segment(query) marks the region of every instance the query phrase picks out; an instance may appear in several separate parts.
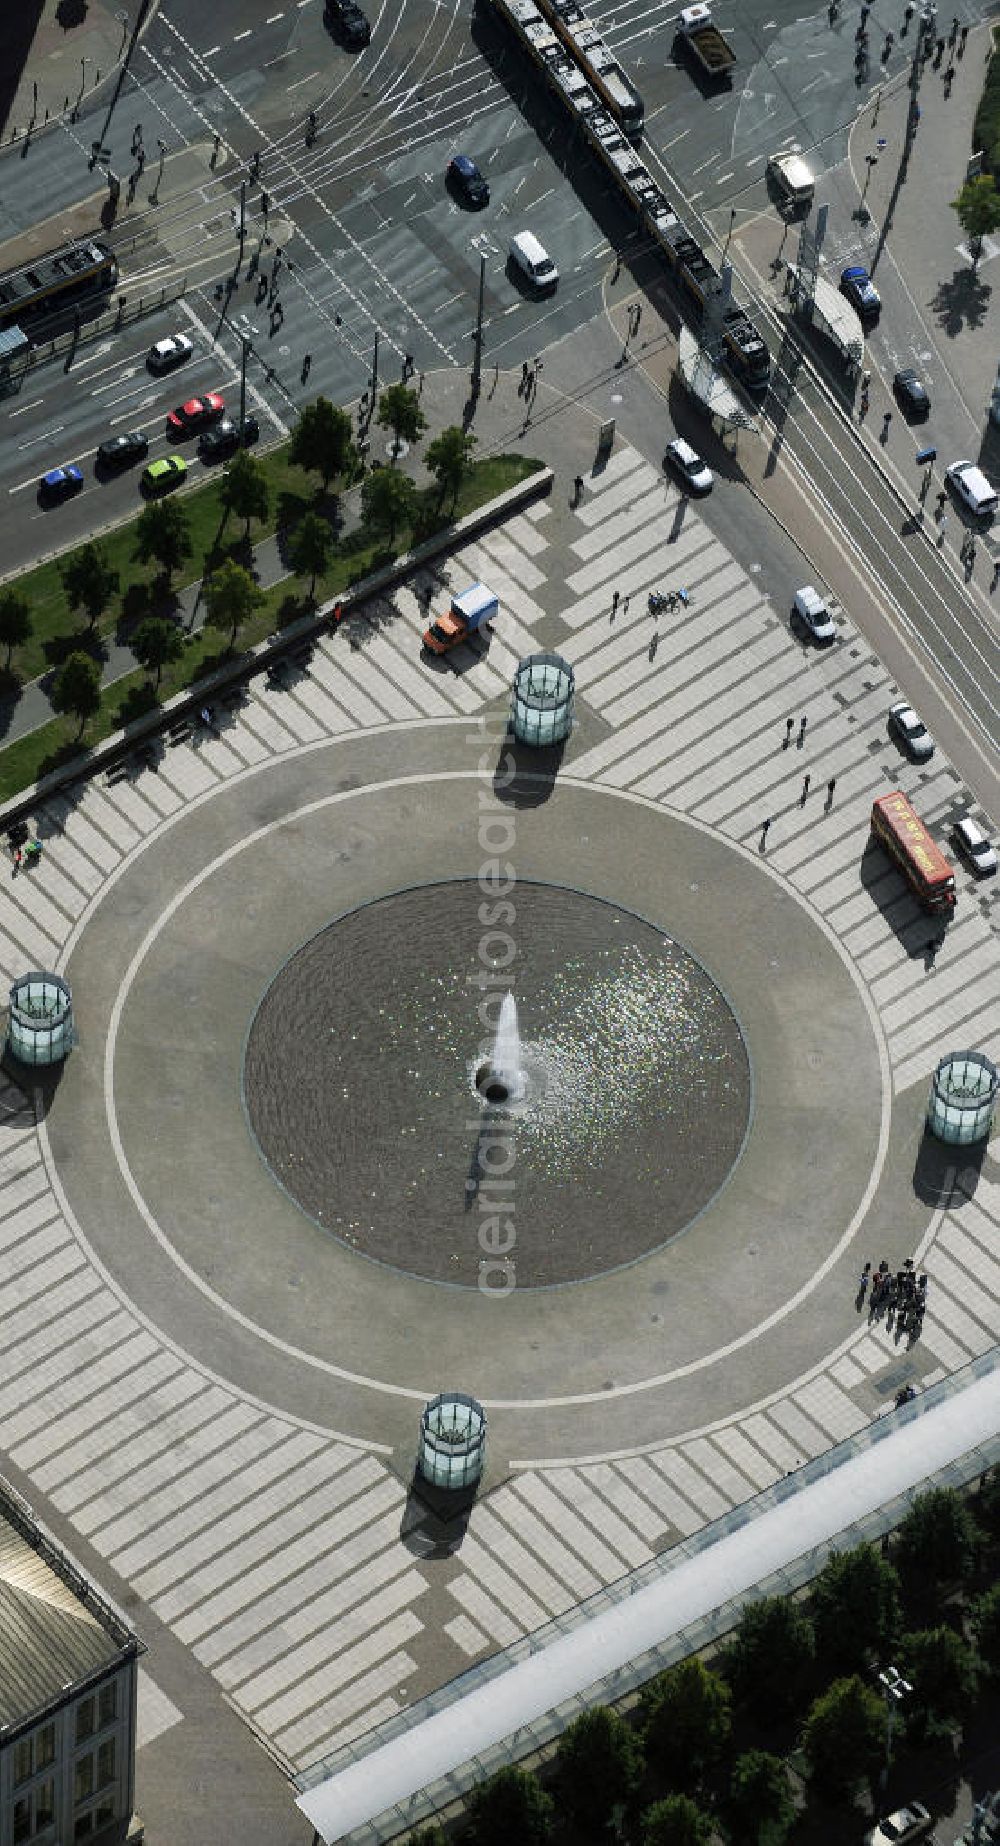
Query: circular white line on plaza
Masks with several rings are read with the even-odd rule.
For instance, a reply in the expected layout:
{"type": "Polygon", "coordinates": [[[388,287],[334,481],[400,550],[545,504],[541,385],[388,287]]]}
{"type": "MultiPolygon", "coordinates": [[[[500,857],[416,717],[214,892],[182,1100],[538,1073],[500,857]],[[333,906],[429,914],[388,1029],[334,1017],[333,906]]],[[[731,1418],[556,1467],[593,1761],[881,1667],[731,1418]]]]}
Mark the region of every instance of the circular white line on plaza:
{"type": "MultiPolygon", "coordinates": [[[[151,1236],[187,1281],[208,1301],[235,1324],[289,1358],[327,1376],[392,1397],[422,1402],[430,1395],[430,1387],[418,1389],[356,1372],[302,1349],[268,1330],[225,1299],[180,1255],[148,1207],[131,1170],[119,1126],[114,1093],[114,1063],[121,1017],[143,960],[178,910],[212,875],[269,836],[293,822],[345,802],[436,783],[479,781],[474,771],[456,770],[398,777],[328,794],[270,821],[235,842],[177,891],[146,935],[126,969],[112,1008],[104,1059],[104,1099],[110,1139],[123,1182],[151,1236]]],[[[806,911],[839,957],[853,983],[869,1019],[879,1059],[882,1103],[876,1152],[864,1193],[840,1239],[806,1285],[765,1319],[729,1343],[672,1370],[608,1389],[539,1398],[490,1398],[493,1409],[548,1411],[636,1396],[659,1389],[732,1357],[796,1312],[844,1254],[868,1211],[884,1166],[889,1136],[891,1084],[887,1049],[874,1006],[851,961],[827,923],[802,896],[738,842],[725,839],[724,844],[774,881],[806,911]]],[[[635,794],[564,776],[562,781],[577,792],[626,801],[655,814],[664,814],[664,805],[635,794]]],[[[211,796],[274,765],[264,762],[210,792],[211,796]]],[[[717,831],[684,814],[681,821],[718,842],[717,831]]],[[[190,809],[182,809],[142,845],[140,852],[185,815],[190,809]]]]}

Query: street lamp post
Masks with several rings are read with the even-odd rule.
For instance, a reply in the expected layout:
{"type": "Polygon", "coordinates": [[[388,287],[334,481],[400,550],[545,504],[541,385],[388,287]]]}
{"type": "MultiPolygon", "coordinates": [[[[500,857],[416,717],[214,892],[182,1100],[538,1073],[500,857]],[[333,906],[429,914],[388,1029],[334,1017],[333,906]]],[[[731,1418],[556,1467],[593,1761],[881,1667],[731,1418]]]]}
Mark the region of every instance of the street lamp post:
{"type": "Polygon", "coordinates": [[[124,52],[128,35],[129,23],[129,16],[127,12],[122,10],[116,13],[116,18],[122,26],[122,39],[118,55],[119,62],[124,52]]]}
{"type": "Polygon", "coordinates": [[[886,1754],[885,1763],[880,1774],[880,1789],[884,1792],[887,1785],[891,1761],[894,1724],[897,1709],[913,1689],[912,1685],[904,1680],[895,1666],[890,1666],[879,1672],[879,1681],[882,1687],[886,1703],[886,1754]]]}

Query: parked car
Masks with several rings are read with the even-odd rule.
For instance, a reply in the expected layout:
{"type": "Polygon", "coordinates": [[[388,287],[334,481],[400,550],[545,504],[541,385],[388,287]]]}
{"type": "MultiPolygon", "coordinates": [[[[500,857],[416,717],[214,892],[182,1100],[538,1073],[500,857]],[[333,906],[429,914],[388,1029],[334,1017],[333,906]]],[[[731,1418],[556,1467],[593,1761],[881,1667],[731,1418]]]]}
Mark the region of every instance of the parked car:
{"type": "Polygon", "coordinates": [[[914,420],[929,415],[930,401],[926,387],[915,369],[909,366],[896,372],[893,381],[893,389],[899,403],[905,414],[914,420]]]}
{"type": "Polygon", "coordinates": [[[935,747],[933,738],[912,707],[905,701],[898,701],[890,707],[888,718],[888,728],[909,756],[916,761],[927,761],[934,753],[935,747]]]}
{"type": "Polygon", "coordinates": [[[188,463],[180,455],[170,454],[151,463],[144,469],[141,479],[141,486],[149,492],[160,492],[167,491],[180,483],[187,473],[188,463]]]}
{"type": "Polygon", "coordinates": [[[856,309],[862,321],[872,322],[878,319],[881,311],[881,299],[872,281],[868,269],[861,265],[849,265],[841,273],[840,290],[856,309]]]}
{"type": "Polygon", "coordinates": [[[999,497],[982,470],[971,461],[963,460],[951,464],[946,471],[945,478],[947,484],[974,515],[980,517],[993,514],[997,508],[999,497]]]}
{"type": "Polygon", "coordinates": [[[703,495],[712,490],[714,478],[706,464],[689,443],[682,439],[675,439],[666,445],[665,460],[687,490],[696,494],[703,495]]]}
{"type": "Polygon", "coordinates": [[[81,469],[75,463],[49,470],[41,479],[39,489],[41,496],[50,502],[62,500],[71,496],[82,488],[84,479],[81,469]]]}
{"type": "Polygon", "coordinates": [[[326,23],[334,28],[346,46],[352,49],[363,47],[370,42],[371,30],[368,19],[355,0],[325,0],[324,16],[326,23]]]}
{"type": "Polygon", "coordinates": [[[865,1835],[865,1846],[906,1846],[922,1838],[930,1828],[932,1823],[930,1814],[924,1805],[914,1799],[907,1805],[897,1810],[880,1822],[865,1835]]]}
{"type": "Polygon", "coordinates": [[[224,399],[217,393],[209,393],[189,400],[170,413],[167,418],[168,432],[175,437],[189,433],[223,416],[225,409],[224,399]]]}
{"type": "Polygon", "coordinates": [[[490,195],[489,186],[479,167],[471,157],[457,153],[450,161],[447,169],[446,178],[451,187],[465,203],[476,208],[484,207],[489,201],[490,195]]]}
{"type": "Polygon", "coordinates": [[[146,362],[148,367],[155,372],[163,372],[172,369],[190,357],[193,351],[193,344],[190,338],[182,333],[175,333],[155,343],[147,354],[146,362]]]}
{"type": "Polygon", "coordinates": [[[834,639],[836,631],[825,600],[812,585],[805,585],[796,592],[793,604],[793,616],[809,633],[817,641],[826,642],[834,639]]]}
{"type": "Polygon", "coordinates": [[[219,460],[232,452],[239,446],[248,446],[258,440],[260,431],[257,417],[249,413],[244,419],[242,427],[242,442],[240,429],[236,421],[228,417],[224,417],[214,425],[204,430],[199,439],[199,452],[203,460],[209,462],[219,460]]]}
{"type": "Polygon", "coordinates": [[[952,839],[957,849],[977,876],[988,876],[996,873],[998,861],[996,848],[980,826],[968,816],[956,821],[952,831],[952,839]]]}
{"type": "Polygon", "coordinates": [[[145,456],[148,451],[148,439],[142,431],[127,432],[107,439],[98,446],[97,453],[98,462],[109,467],[124,467],[145,456]]]}

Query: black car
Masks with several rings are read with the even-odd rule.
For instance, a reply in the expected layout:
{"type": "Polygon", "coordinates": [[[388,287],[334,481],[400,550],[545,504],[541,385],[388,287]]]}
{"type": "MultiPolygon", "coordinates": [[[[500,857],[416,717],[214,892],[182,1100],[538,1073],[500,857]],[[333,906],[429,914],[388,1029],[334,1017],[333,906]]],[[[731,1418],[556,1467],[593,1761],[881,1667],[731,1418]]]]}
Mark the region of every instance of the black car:
{"type": "Polygon", "coordinates": [[[893,381],[894,392],[905,414],[915,419],[925,417],[929,414],[930,404],[929,395],[926,388],[915,369],[911,367],[896,372],[893,381]]]}
{"type": "Polygon", "coordinates": [[[246,447],[257,441],[260,432],[258,419],[251,413],[244,418],[242,429],[242,443],[238,424],[227,416],[212,427],[204,431],[199,440],[199,453],[204,461],[213,461],[223,458],[240,446],[246,447]]]}
{"type": "Polygon", "coordinates": [[[366,16],[355,0],[325,0],[324,16],[327,24],[333,27],[349,48],[360,48],[370,43],[371,29],[366,16]]]}
{"type": "Polygon", "coordinates": [[[99,445],[97,452],[98,464],[109,467],[124,467],[145,456],[148,451],[148,439],[142,431],[134,431],[129,433],[123,433],[106,440],[99,445]]]}
{"type": "Polygon", "coordinates": [[[488,184],[476,162],[469,156],[457,153],[449,163],[446,180],[462,201],[475,208],[480,208],[489,203],[490,194],[488,184]]]}

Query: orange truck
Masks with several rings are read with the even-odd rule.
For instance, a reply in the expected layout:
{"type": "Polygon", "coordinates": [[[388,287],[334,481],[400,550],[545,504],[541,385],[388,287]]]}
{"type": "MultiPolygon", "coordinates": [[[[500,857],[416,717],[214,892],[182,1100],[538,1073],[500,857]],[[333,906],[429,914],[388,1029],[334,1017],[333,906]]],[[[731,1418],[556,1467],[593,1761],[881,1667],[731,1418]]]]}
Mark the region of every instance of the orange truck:
{"type": "Polygon", "coordinates": [[[484,584],[476,583],[453,598],[448,611],[433,620],[423,635],[424,646],[432,653],[441,656],[467,639],[498,614],[498,597],[484,584]]]}

